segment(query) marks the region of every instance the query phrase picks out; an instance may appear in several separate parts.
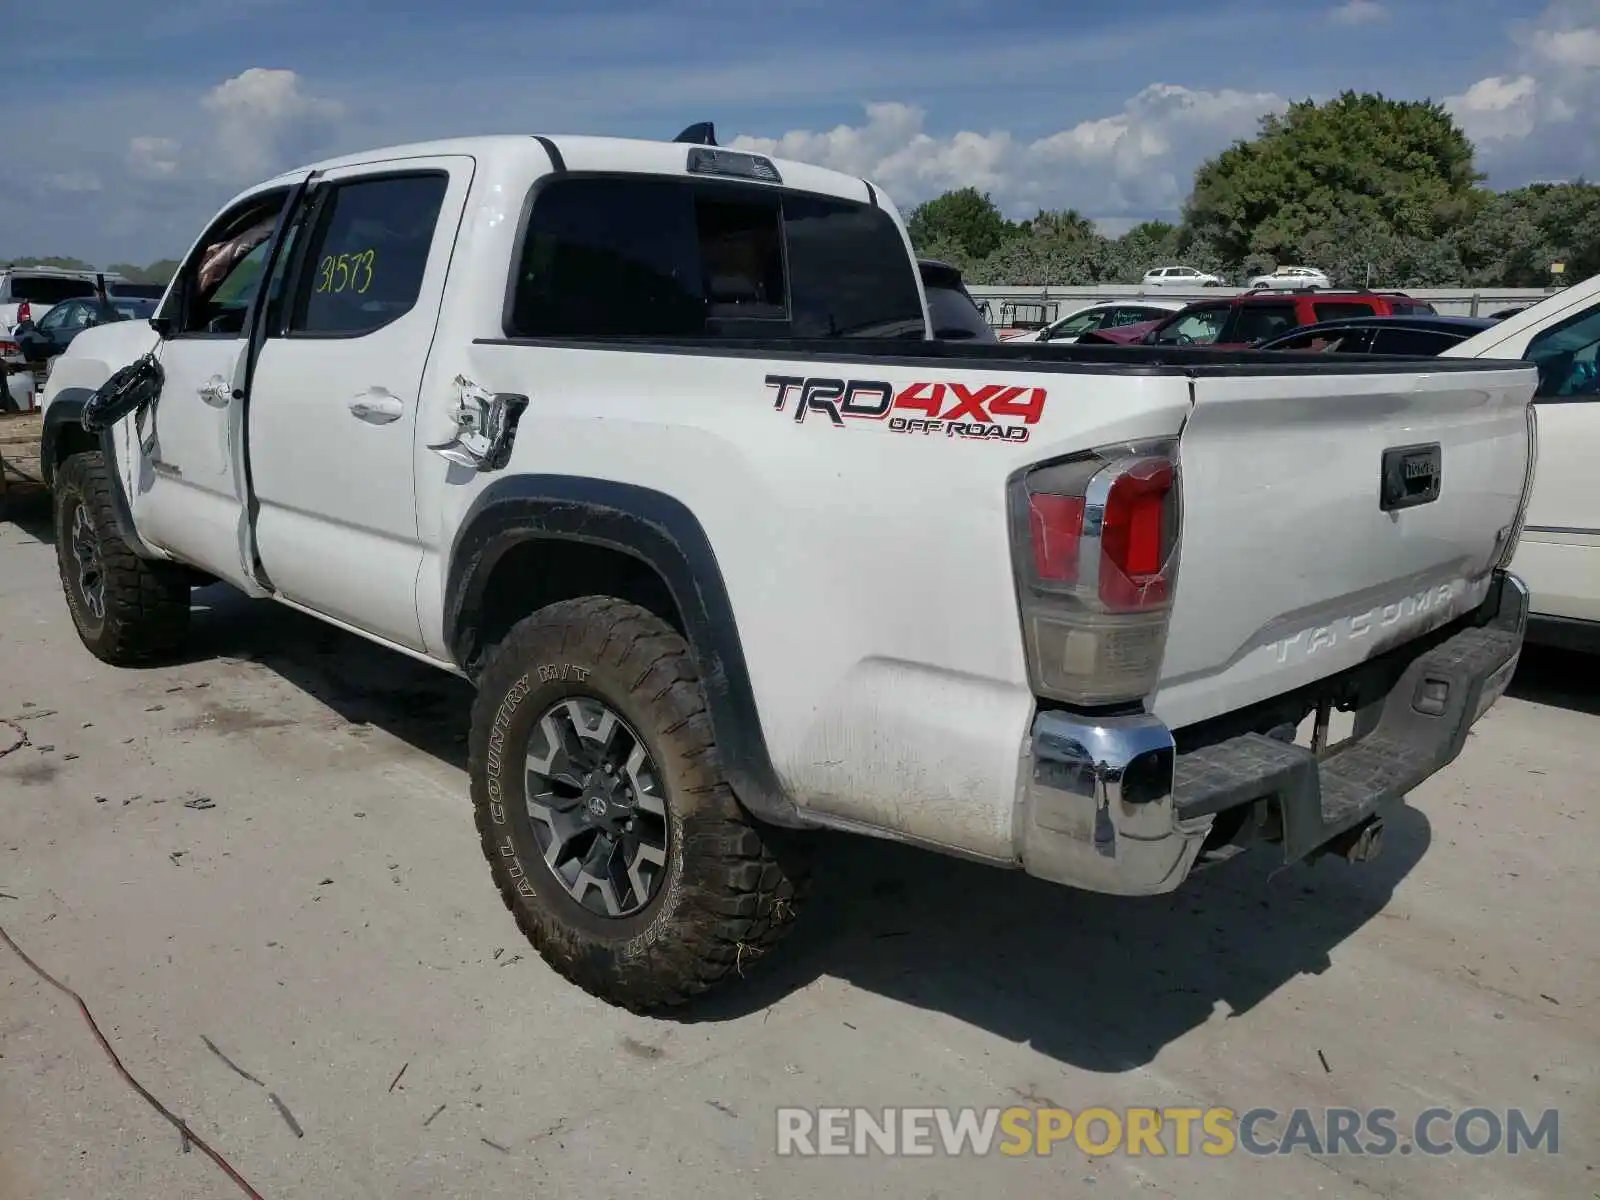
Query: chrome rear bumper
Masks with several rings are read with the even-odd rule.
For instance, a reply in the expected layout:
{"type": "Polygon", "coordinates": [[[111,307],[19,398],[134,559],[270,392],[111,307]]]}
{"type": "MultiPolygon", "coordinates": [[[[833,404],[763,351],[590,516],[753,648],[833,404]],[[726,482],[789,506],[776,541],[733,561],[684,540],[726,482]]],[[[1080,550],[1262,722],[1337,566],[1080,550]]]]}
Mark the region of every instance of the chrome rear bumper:
{"type": "Polygon", "coordinates": [[[1484,603],[1462,628],[1443,640],[1419,640],[1409,662],[1382,663],[1399,674],[1386,695],[1357,712],[1357,735],[1319,757],[1308,749],[1253,732],[1179,755],[1175,737],[1158,718],[1145,714],[1096,719],[1053,710],[1036,715],[1025,758],[1017,825],[1019,858],[1028,874],[1089,890],[1122,895],[1155,894],[1175,890],[1191,871],[1219,813],[1257,804],[1289,862],[1311,856],[1399,799],[1458,755],[1472,724],[1501,696],[1514,674],[1528,618],[1528,591],[1514,575],[1501,572],[1484,603]]]}

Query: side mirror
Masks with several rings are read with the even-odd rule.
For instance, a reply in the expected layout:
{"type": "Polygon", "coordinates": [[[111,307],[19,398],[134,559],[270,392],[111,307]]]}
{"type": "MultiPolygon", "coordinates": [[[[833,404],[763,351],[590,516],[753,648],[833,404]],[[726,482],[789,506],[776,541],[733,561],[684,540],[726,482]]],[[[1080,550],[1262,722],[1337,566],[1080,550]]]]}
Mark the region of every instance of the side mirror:
{"type": "Polygon", "coordinates": [[[145,405],[152,403],[159,397],[164,379],[164,373],[153,355],[147,354],[136,361],[112,374],[85,403],[80,418],[81,425],[88,433],[99,433],[145,405]]]}
{"type": "Polygon", "coordinates": [[[34,321],[30,318],[19,323],[15,326],[13,332],[18,335],[30,334],[36,332],[37,327],[34,321]]]}
{"type": "Polygon", "coordinates": [[[175,325],[171,318],[157,315],[148,319],[149,326],[164,340],[170,338],[175,331],[175,325]]]}

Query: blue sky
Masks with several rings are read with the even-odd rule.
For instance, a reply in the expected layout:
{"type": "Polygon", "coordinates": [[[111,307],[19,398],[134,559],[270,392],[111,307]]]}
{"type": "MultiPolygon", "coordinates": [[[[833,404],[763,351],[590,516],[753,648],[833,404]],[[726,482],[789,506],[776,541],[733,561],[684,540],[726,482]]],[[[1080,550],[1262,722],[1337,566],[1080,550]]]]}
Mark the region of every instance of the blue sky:
{"type": "Polygon", "coordinates": [[[10,160],[0,201],[0,256],[42,252],[141,262],[180,253],[215,207],[240,187],[289,165],[331,153],[450,134],[543,131],[670,137],[691,120],[714,119],[721,135],[874,177],[905,206],[947,187],[975,183],[1019,216],[1038,206],[1079,208],[1112,229],[1177,211],[1196,165],[1290,100],[1355,88],[1448,102],[1480,146],[1480,162],[1497,186],[1600,172],[1600,0],[1221,0],[1205,5],[1154,0],[1088,5],[1028,0],[928,0],[911,7],[828,0],[759,5],[692,0],[600,0],[577,12],[494,0],[78,0],[68,5],[31,5],[7,19],[8,70],[8,113],[34,152],[10,160]]]}

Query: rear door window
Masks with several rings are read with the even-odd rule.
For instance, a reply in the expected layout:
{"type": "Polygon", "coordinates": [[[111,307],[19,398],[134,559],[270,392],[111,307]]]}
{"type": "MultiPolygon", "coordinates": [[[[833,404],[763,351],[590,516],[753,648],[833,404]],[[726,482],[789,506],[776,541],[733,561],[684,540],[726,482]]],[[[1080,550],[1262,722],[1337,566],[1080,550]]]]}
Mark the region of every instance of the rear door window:
{"type": "Polygon", "coordinates": [[[1531,340],[1523,357],[1537,365],[1539,377],[1536,400],[1591,400],[1600,395],[1600,368],[1597,364],[1597,351],[1600,347],[1600,305],[1596,305],[1539,333],[1531,340]]]}
{"type": "Polygon", "coordinates": [[[999,340],[965,291],[941,286],[928,287],[926,293],[935,337],[942,340],[970,340],[993,342],[999,340]]]}
{"type": "Polygon", "coordinates": [[[93,297],[98,293],[93,281],[43,277],[13,276],[10,282],[10,292],[13,301],[47,305],[53,305],[72,298],[93,297]]]}
{"type": "Polygon", "coordinates": [[[1166,345],[1208,344],[1216,341],[1231,311],[1225,306],[1214,306],[1181,314],[1158,331],[1154,339],[1155,344],[1166,345]]]}
{"type": "Polygon", "coordinates": [[[1110,319],[1105,322],[1105,327],[1119,327],[1159,319],[1169,314],[1170,310],[1159,309],[1136,306],[1119,306],[1111,312],[1110,319]]]}
{"type": "Polygon", "coordinates": [[[1377,312],[1372,304],[1356,301],[1330,301],[1314,303],[1313,309],[1317,322],[1371,316],[1377,312]]]}
{"type": "Polygon", "coordinates": [[[78,306],[74,302],[69,301],[55,305],[35,322],[36,329],[46,332],[64,327],[78,306]]]}
{"type": "Polygon", "coordinates": [[[1374,349],[1376,353],[1420,357],[1433,357],[1460,340],[1456,335],[1436,330],[1396,328],[1381,328],[1376,334],[1374,349]]]}
{"type": "Polygon", "coordinates": [[[1229,343],[1251,343],[1278,336],[1294,328],[1299,324],[1294,304],[1244,304],[1237,308],[1235,317],[1225,334],[1220,340],[1229,343]]]}
{"type": "Polygon", "coordinates": [[[1078,336],[1086,332],[1104,327],[1111,310],[1101,308],[1078,313],[1053,327],[1049,331],[1052,339],[1078,336]]]}
{"type": "Polygon", "coordinates": [[[289,325],[291,332],[353,337],[375,331],[407,314],[417,301],[449,179],[443,172],[338,181],[323,199],[306,250],[304,274],[289,325]]]}

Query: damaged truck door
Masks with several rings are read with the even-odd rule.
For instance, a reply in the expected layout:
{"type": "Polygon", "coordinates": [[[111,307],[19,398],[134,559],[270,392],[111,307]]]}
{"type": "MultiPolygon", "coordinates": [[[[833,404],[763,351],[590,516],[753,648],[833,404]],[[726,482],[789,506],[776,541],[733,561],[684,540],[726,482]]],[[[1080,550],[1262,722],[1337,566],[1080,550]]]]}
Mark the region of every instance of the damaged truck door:
{"type": "Polygon", "coordinates": [[[275,591],[296,606],[360,627],[413,651],[425,646],[416,603],[416,583],[423,556],[415,502],[417,470],[445,471],[446,466],[419,442],[417,417],[424,374],[441,310],[441,297],[474,166],[470,156],[445,156],[331,169],[319,175],[309,198],[282,305],[272,314],[251,385],[249,436],[257,552],[275,591]]]}
{"type": "Polygon", "coordinates": [[[242,437],[252,321],[279,238],[275,237],[294,189],[280,187],[248,196],[229,208],[197,243],[153,323],[162,337],[156,352],[164,379],[159,399],[134,423],[140,454],[129,456],[135,473],[130,490],[134,518],[146,542],[256,594],[263,594],[253,579],[247,518],[247,486],[242,437]]]}

